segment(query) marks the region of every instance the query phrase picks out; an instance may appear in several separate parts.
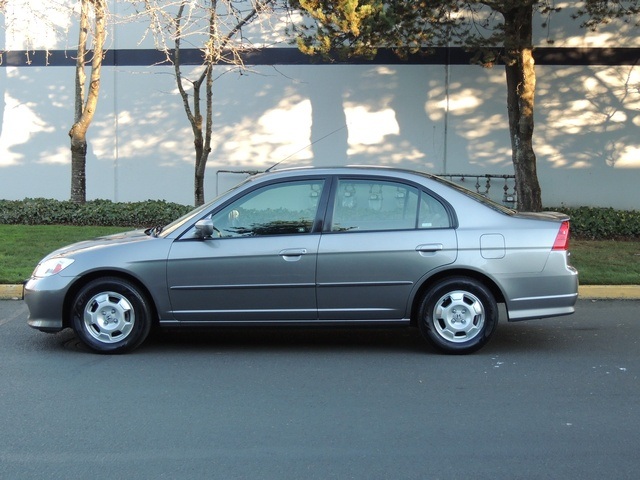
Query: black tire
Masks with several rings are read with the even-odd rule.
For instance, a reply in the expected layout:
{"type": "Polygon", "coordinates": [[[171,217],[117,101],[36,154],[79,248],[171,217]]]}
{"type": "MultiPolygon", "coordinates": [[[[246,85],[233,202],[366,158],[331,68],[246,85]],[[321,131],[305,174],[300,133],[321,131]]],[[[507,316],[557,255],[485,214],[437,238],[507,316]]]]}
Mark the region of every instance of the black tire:
{"type": "Polygon", "coordinates": [[[71,310],[72,320],[72,327],[81,341],[94,351],[101,353],[121,353],[133,350],[141,344],[148,335],[151,327],[151,314],[152,310],[147,299],[137,286],[126,280],[115,277],[106,277],[93,280],[80,289],[73,301],[71,310]]]}
{"type": "Polygon", "coordinates": [[[427,291],[423,297],[419,313],[418,325],[421,333],[426,340],[438,350],[445,353],[462,354],[471,353],[478,350],[487,343],[497,327],[499,314],[496,301],[491,292],[481,283],[471,278],[465,277],[453,277],[444,280],[427,291]]]}

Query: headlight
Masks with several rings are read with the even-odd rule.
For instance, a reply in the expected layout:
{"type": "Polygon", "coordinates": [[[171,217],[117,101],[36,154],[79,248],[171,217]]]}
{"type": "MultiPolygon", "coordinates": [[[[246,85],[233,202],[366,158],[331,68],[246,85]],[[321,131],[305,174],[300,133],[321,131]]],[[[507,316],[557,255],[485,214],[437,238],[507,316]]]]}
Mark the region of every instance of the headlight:
{"type": "Polygon", "coordinates": [[[53,258],[45,261],[39,264],[34,271],[33,276],[38,277],[45,277],[57,274],[66,268],[74,262],[74,260],[69,258],[59,257],[61,258],[53,258]]]}

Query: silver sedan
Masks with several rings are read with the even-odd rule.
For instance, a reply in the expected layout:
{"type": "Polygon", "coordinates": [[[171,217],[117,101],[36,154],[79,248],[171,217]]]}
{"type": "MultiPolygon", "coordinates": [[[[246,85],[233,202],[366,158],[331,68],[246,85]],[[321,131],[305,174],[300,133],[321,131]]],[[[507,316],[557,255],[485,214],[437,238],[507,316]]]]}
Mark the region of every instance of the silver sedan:
{"type": "Polygon", "coordinates": [[[25,285],[25,300],[30,310],[28,325],[49,333],[69,327],[95,352],[110,353],[129,351],[142,344],[152,327],[283,326],[415,326],[436,349],[449,353],[470,353],[480,348],[490,339],[498,323],[498,303],[504,303],[507,320],[514,321],[572,314],[577,297],[578,272],[568,264],[569,217],[558,213],[518,213],[435,176],[405,170],[369,167],[282,170],[253,176],[225,194],[168,225],[100,238],[67,246],[43,258],[25,285]]]}

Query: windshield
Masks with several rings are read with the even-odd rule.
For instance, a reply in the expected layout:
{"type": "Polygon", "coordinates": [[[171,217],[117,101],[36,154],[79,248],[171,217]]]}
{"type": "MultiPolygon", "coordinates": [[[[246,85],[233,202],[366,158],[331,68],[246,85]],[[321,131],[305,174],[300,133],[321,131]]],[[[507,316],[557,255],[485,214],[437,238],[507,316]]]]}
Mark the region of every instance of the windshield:
{"type": "Polygon", "coordinates": [[[160,230],[159,236],[165,237],[167,236],[181,226],[188,222],[193,218],[197,217],[202,211],[209,207],[211,202],[210,202],[196,208],[185,215],[165,226],[160,230]]]}
{"type": "Polygon", "coordinates": [[[158,236],[162,237],[166,237],[179,228],[202,215],[206,211],[211,208],[212,204],[216,202],[221,197],[235,190],[246,183],[251,180],[252,177],[249,178],[235,186],[234,187],[201,206],[197,207],[183,216],[163,227],[159,229],[158,236]]]}

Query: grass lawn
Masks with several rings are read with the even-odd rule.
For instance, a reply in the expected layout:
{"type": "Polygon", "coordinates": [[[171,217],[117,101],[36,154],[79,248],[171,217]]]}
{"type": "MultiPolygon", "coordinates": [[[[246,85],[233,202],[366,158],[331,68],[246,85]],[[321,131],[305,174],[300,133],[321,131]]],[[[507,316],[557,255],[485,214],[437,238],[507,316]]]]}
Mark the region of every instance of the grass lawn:
{"type": "Polygon", "coordinates": [[[571,262],[579,271],[579,280],[582,285],[640,285],[640,241],[596,241],[572,240],[570,244],[571,262]]]}
{"type": "Polygon", "coordinates": [[[52,251],[68,244],[104,235],[128,230],[122,227],[96,227],[58,226],[0,225],[0,284],[7,284],[20,283],[30,276],[39,260],[52,251]]]}
{"type": "MultiPolygon", "coordinates": [[[[120,227],[37,226],[13,225],[0,225],[0,284],[20,283],[30,276],[38,261],[53,250],[68,244],[98,236],[121,232],[128,229],[120,227]]],[[[571,263],[581,272],[579,277],[581,285],[596,285],[609,284],[613,285],[640,284],[640,241],[594,241],[572,240],[570,249],[571,253],[571,263]]]]}

